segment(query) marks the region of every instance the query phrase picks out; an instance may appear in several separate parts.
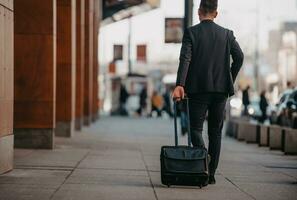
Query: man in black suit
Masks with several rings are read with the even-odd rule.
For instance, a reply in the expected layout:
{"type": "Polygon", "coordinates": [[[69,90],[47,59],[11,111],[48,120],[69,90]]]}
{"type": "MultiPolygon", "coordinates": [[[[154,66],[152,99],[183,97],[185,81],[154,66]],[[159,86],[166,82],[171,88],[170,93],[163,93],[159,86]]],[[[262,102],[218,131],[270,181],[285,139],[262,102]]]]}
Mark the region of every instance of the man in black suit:
{"type": "Polygon", "coordinates": [[[191,134],[193,146],[204,146],[202,135],[203,124],[208,110],[208,130],[209,142],[208,151],[210,156],[209,171],[209,184],[215,184],[215,172],[217,168],[219,160],[221,145],[221,134],[223,125],[225,105],[228,97],[234,95],[234,89],[233,85],[237,75],[242,65],[244,56],[241,49],[234,36],[233,32],[214,23],[217,13],[218,0],[201,0],[200,6],[198,11],[199,15],[200,23],[185,30],[180,55],[180,61],[177,76],[176,87],[173,93],[173,97],[178,101],[182,99],[186,93],[189,99],[191,134]],[[230,67],[230,54],[233,61],[230,67]]]}

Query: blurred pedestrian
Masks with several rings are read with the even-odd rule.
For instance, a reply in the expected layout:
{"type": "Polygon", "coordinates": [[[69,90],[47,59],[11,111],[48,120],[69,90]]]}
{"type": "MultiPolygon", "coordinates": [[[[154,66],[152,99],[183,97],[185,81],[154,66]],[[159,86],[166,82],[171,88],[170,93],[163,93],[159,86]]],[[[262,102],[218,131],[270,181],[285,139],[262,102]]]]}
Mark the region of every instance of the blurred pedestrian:
{"type": "Polygon", "coordinates": [[[126,108],[126,103],[129,96],[129,94],[126,89],[124,85],[122,83],[121,86],[120,91],[119,102],[120,100],[119,114],[123,116],[127,116],[128,114],[126,108]]]}
{"type": "Polygon", "coordinates": [[[248,85],[242,92],[242,102],[244,107],[243,114],[244,116],[248,116],[249,115],[248,111],[248,107],[250,103],[249,92],[250,86],[248,85]]]}
{"type": "Polygon", "coordinates": [[[157,116],[160,117],[162,113],[162,110],[164,105],[164,101],[162,95],[161,95],[156,91],[154,91],[152,97],[151,101],[152,103],[152,114],[154,111],[157,112],[157,116]]]}
{"type": "Polygon", "coordinates": [[[291,81],[287,81],[287,86],[286,91],[289,92],[293,91],[294,87],[294,86],[291,81]]]}
{"type": "Polygon", "coordinates": [[[268,103],[266,96],[266,92],[265,90],[261,92],[260,97],[260,101],[259,103],[260,109],[262,113],[262,114],[259,121],[262,123],[264,123],[267,118],[267,108],[269,104],[268,103]]]}
{"type": "Polygon", "coordinates": [[[137,111],[140,116],[142,116],[143,111],[146,109],[147,103],[147,90],[146,86],[143,86],[143,87],[139,95],[139,107],[138,111],[137,111]]]}
{"type": "Polygon", "coordinates": [[[189,98],[190,120],[192,144],[196,147],[205,147],[202,136],[203,124],[205,120],[207,111],[208,111],[208,131],[209,141],[208,152],[210,156],[209,171],[209,184],[216,184],[215,177],[214,177],[219,161],[221,145],[221,137],[223,125],[225,105],[228,97],[234,95],[234,82],[242,65],[244,56],[242,51],[234,36],[233,32],[216,24],[214,20],[218,14],[217,9],[218,0],[201,0],[199,11],[200,24],[187,28],[184,33],[180,55],[180,61],[177,76],[176,87],[173,93],[173,98],[178,101],[184,98],[186,92],[189,98]],[[230,54],[232,57],[232,63],[230,69],[230,54]]]}
{"type": "Polygon", "coordinates": [[[164,101],[164,105],[163,109],[171,118],[173,117],[172,108],[171,99],[171,95],[169,87],[167,87],[165,93],[163,95],[164,101]]]}

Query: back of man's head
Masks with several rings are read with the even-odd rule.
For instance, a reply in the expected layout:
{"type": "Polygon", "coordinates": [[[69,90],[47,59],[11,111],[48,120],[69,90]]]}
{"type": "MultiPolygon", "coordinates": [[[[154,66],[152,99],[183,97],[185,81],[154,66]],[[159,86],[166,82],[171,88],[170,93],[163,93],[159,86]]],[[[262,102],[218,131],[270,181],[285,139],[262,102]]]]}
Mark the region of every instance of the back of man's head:
{"type": "Polygon", "coordinates": [[[207,14],[216,12],[218,7],[218,0],[201,0],[199,10],[200,8],[201,13],[202,11],[204,15],[208,15],[207,14]]]}

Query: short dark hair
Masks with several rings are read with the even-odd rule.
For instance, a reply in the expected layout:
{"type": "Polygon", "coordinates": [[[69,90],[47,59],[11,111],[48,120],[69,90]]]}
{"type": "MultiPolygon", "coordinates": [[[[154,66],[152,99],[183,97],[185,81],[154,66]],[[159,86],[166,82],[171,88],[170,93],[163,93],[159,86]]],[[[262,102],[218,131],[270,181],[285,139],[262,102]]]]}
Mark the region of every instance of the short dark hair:
{"type": "Polygon", "coordinates": [[[217,11],[218,4],[218,0],[201,0],[199,9],[205,14],[212,13],[216,11],[217,11]]]}

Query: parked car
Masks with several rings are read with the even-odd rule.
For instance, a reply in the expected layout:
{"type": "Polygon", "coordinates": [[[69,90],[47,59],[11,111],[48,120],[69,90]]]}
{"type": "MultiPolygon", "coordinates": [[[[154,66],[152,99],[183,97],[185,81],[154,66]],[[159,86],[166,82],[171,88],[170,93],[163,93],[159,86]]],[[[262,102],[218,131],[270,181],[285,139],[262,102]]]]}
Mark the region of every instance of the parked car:
{"type": "Polygon", "coordinates": [[[289,97],[287,104],[288,112],[288,117],[290,121],[290,126],[293,128],[297,128],[297,89],[295,89],[289,97]]]}
{"type": "Polygon", "coordinates": [[[289,90],[283,93],[280,97],[279,101],[276,105],[274,110],[273,110],[271,114],[270,119],[271,124],[277,124],[282,126],[286,126],[294,128],[297,128],[297,89],[293,89],[295,90],[289,90]]]}
{"type": "MultiPolygon", "coordinates": [[[[259,120],[258,119],[261,117],[262,113],[260,109],[259,102],[260,100],[258,96],[253,96],[252,98],[251,96],[250,104],[248,107],[248,113],[249,117],[259,120]]],[[[232,116],[241,116],[242,113],[244,108],[243,107],[242,101],[241,98],[234,96],[236,97],[232,97],[230,101],[231,115],[232,116]]],[[[268,107],[268,111],[270,114],[269,109],[270,111],[270,104],[268,107]]]]}
{"type": "Polygon", "coordinates": [[[253,118],[258,120],[261,116],[262,114],[262,110],[261,112],[259,104],[260,100],[258,97],[257,97],[255,97],[250,100],[250,105],[248,107],[248,112],[249,116],[253,118]]]}

